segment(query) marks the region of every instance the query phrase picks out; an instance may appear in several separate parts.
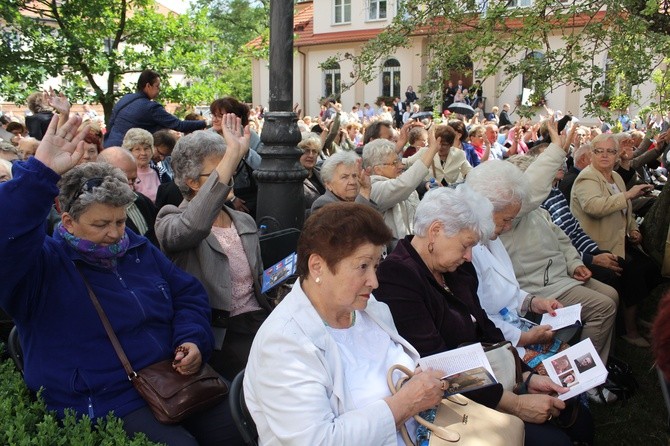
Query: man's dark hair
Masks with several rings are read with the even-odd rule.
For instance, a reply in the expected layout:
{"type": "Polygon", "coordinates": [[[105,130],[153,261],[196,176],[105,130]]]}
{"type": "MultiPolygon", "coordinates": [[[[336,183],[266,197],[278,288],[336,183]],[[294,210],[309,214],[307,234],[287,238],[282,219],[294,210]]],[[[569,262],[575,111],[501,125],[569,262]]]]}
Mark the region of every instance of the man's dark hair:
{"type": "Polygon", "coordinates": [[[163,129],[156,132],[152,135],[154,140],[154,146],[163,146],[167,148],[169,153],[171,153],[177,141],[176,139],[169,129],[163,129]]]}
{"type": "Polygon", "coordinates": [[[376,121],[369,124],[366,128],[364,133],[364,137],[363,144],[366,144],[372,140],[381,138],[380,137],[382,127],[392,128],[392,123],[389,121],[376,121]]]}
{"type": "Polygon", "coordinates": [[[148,69],[144,69],[146,70],[142,71],[138,79],[137,86],[137,90],[138,92],[142,91],[147,84],[153,85],[156,79],[160,78],[160,75],[155,71],[148,69]]]}
{"type": "Polygon", "coordinates": [[[1,115],[3,116],[0,116],[0,124],[2,125],[6,125],[10,123],[11,121],[11,119],[5,115],[1,115]]]}
{"type": "Polygon", "coordinates": [[[210,105],[210,113],[213,115],[219,113],[233,113],[241,119],[242,126],[246,126],[248,123],[249,111],[249,107],[235,98],[231,97],[225,97],[214,100],[210,105]]]}

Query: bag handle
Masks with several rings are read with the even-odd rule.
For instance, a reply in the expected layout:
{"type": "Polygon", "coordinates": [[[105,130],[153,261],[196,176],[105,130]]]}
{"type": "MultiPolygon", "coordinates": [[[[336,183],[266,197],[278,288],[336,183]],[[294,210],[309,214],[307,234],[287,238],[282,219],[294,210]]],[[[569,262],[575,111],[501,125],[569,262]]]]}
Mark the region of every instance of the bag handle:
{"type": "MultiPolygon", "coordinates": [[[[399,364],[396,364],[391,367],[387,373],[387,384],[392,394],[395,395],[400,389],[403,384],[414,376],[414,373],[404,366],[399,364]],[[395,385],[393,381],[393,373],[396,369],[407,376],[400,378],[395,385]]],[[[416,421],[430,430],[432,434],[448,442],[458,442],[460,439],[460,434],[447,428],[435,424],[426,420],[417,414],[413,416],[416,421]]],[[[406,427],[403,422],[400,429],[402,437],[405,442],[406,446],[414,446],[414,445],[410,438],[406,427]]],[[[465,405],[466,403],[457,402],[457,404],[465,405]]]]}
{"type": "Polygon", "coordinates": [[[129,380],[131,380],[138,375],[133,369],[114,331],[106,315],[88,281],[80,269],[79,265],[76,265],[86,287],[90,298],[101,320],[107,334],[124,368],[129,380]]]}

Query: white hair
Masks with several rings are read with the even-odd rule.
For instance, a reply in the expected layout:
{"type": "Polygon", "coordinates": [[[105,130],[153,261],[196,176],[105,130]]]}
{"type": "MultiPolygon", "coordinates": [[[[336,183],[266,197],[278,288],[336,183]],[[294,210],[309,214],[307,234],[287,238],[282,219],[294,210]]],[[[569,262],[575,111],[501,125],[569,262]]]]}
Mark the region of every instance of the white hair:
{"type": "Polygon", "coordinates": [[[347,151],[338,151],[325,160],[321,168],[321,177],[324,183],[331,183],[335,171],[340,164],[343,164],[348,166],[355,165],[360,158],[355,152],[347,151]]]}
{"type": "Polygon", "coordinates": [[[452,237],[462,230],[469,229],[476,233],[481,241],[488,241],[496,228],[492,217],[493,205],[478,193],[466,184],[460,184],[456,188],[448,187],[442,187],[431,190],[425,194],[417,207],[414,220],[414,233],[421,237],[426,236],[428,229],[432,223],[437,221],[441,223],[447,236],[452,237]]]}
{"type": "Polygon", "coordinates": [[[364,146],[362,154],[363,164],[364,168],[372,167],[383,164],[385,162],[389,155],[395,155],[396,151],[395,144],[389,140],[383,139],[376,139],[371,141],[364,146]]]}
{"type": "Polygon", "coordinates": [[[495,212],[500,211],[512,204],[521,204],[526,198],[530,185],[528,180],[523,174],[519,168],[509,162],[501,160],[489,160],[479,165],[468,173],[465,182],[477,192],[487,198],[492,203],[495,212]]]}

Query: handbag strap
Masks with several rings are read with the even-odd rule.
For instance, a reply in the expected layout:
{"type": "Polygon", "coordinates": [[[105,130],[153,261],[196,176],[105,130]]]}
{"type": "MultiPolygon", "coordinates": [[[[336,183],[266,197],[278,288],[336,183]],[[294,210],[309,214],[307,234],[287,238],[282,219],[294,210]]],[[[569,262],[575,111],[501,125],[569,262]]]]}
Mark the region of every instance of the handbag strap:
{"type": "MultiPolygon", "coordinates": [[[[414,374],[406,367],[400,364],[396,364],[391,367],[387,373],[387,383],[390,390],[394,396],[405,382],[412,378],[414,374]],[[393,383],[393,372],[397,370],[405,374],[406,376],[399,379],[397,383],[393,383]]],[[[426,420],[417,414],[413,416],[416,421],[430,430],[432,434],[448,442],[457,442],[460,438],[460,434],[447,428],[435,424],[426,420]]],[[[407,446],[413,446],[413,443],[410,438],[404,423],[400,427],[401,434],[407,446]]],[[[462,403],[457,403],[462,405],[462,403]]]]}
{"type": "Polygon", "coordinates": [[[77,269],[81,276],[87,289],[90,298],[101,320],[107,334],[113,346],[115,351],[119,358],[129,379],[129,380],[138,375],[133,369],[107,317],[88,281],[80,269],[79,265],[77,265],[77,269]]]}

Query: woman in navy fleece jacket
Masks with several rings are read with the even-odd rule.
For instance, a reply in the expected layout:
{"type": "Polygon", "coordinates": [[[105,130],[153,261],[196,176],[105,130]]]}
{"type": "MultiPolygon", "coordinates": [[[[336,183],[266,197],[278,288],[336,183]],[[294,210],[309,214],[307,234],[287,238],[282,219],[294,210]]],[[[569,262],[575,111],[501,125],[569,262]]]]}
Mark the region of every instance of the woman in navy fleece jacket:
{"type": "Polygon", "coordinates": [[[167,359],[178,360],[177,373],[193,374],[210,355],[213,339],[209,323],[210,313],[207,296],[200,282],[176,267],[145,238],[125,229],[126,207],[135,198],[122,172],[106,164],[92,163],[74,167],[83,153],[83,139],[88,129],[76,132],[81,120],[74,117],[58,130],[54,118],[34,157],[14,165],[12,180],[0,185],[0,262],[3,266],[0,272],[0,306],[12,316],[18,328],[25,357],[25,381],[33,391],[44,388],[43,397],[48,407],[62,416],[65,409],[72,408],[79,416],[104,417],[110,410],[123,419],[127,433],[144,432],[152,440],[174,445],[239,444],[240,440],[227,408],[227,401],[178,425],[169,426],[158,423],[128,379],[89,297],[81,273],[88,279],[134,369],[139,370],[153,363],[167,359]],[[63,212],[61,225],[56,228],[53,238],[46,235],[45,222],[54,199],[57,195],[63,212]]]}

